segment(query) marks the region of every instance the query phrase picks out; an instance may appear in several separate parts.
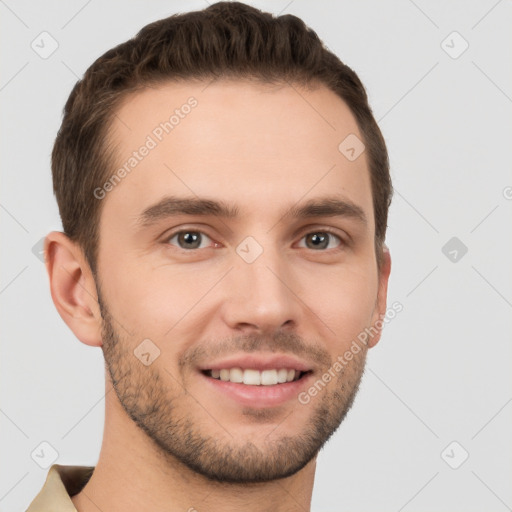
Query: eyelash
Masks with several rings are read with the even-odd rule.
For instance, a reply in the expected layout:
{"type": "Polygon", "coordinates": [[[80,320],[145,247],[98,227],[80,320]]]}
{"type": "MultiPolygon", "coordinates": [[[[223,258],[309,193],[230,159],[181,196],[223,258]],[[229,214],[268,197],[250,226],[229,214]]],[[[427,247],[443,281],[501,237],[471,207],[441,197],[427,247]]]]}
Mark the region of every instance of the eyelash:
{"type": "MultiPolygon", "coordinates": [[[[320,252],[335,252],[343,249],[347,242],[338,234],[332,230],[328,228],[324,228],[311,231],[304,233],[299,240],[303,240],[307,236],[313,234],[317,234],[321,233],[330,235],[332,237],[337,238],[340,242],[339,246],[332,249],[310,249],[311,251],[320,252]]],[[[196,229],[180,229],[182,230],[176,231],[169,235],[164,239],[164,243],[171,245],[170,242],[173,238],[182,233],[199,233],[207,237],[212,240],[206,233],[200,230],[196,229]]],[[[191,253],[199,250],[202,248],[188,249],[184,249],[178,246],[173,246],[179,251],[187,253],[191,253]]],[[[307,247],[301,247],[307,249],[307,247]]]]}

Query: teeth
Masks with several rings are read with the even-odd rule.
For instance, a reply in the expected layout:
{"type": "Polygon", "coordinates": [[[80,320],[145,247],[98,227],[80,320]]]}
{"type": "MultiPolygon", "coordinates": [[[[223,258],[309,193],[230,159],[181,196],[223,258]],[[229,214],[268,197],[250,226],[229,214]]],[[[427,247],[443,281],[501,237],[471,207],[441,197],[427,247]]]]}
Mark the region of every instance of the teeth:
{"type": "Polygon", "coordinates": [[[261,374],[259,371],[255,370],[245,370],[243,373],[243,383],[249,385],[260,385],[261,383],[261,374]]]}
{"type": "Polygon", "coordinates": [[[231,382],[240,383],[244,382],[244,372],[239,368],[233,368],[229,371],[230,373],[230,379],[229,379],[231,382]]]}
{"type": "Polygon", "coordinates": [[[287,381],[287,377],[288,373],[287,369],[281,369],[277,371],[277,382],[279,383],[283,383],[287,381]]]}
{"type": "Polygon", "coordinates": [[[210,374],[213,378],[236,383],[242,383],[248,385],[262,385],[267,386],[290,382],[297,379],[301,372],[293,369],[288,369],[284,368],[280,369],[273,369],[260,371],[253,369],[246,369],[244,370],[238,367],[229,369],[211,370],[210,374]]]}
{"type": "MultiPolygon", "coordinates": [[[[261,372],[261,384],[264,385],[273,385],[277,384],[277,371],[275,370],[265,370],[261,372]]],[[[295,375],[295,370],[294,373],[295,375]]]]}

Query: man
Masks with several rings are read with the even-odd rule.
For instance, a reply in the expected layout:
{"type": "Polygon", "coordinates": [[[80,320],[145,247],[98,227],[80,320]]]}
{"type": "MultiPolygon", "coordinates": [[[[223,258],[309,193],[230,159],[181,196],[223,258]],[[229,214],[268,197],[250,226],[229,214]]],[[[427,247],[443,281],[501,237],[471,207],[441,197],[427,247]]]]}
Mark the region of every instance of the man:
{"type": "Polygon", "coordinates": [[[105,427],[101,451],[96,467],[54,465],[28,511],[57,510],[97,511],[306,510],[310,509],[317,453],[342,422],[355,397],[368,350],[379,341],[386,304],[390,257],[384,242],[391,191],[387,150],[367,102],[366,92],[354,72],[338,60],[298,18],[288,15],[275,18],[245,4],[220,2],[202,11],[178,15],[150,24],[133,39],[105,53],[87,71],[71,93],[52,155],[54,187],[65,231],[47,235],[45,251],[53,301],[63,319],[82,343],[103,349],[106,364],[105,427]]]}

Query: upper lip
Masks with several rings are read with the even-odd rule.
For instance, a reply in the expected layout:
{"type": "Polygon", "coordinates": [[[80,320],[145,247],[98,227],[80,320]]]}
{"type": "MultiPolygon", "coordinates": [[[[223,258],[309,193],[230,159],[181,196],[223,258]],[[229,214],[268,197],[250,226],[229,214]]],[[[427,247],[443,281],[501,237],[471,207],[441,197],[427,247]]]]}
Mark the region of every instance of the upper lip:
{"type": "Polygon", "coordinates": [[[312,370],[312,366],[301,360],[289,355],[281,354],[261,355],[263,354],[246,354],[242,355],[235,355],[224,359],[211,362],[199,367],[200,371],[209,370],[216,370],[236,368],[261,370],[272,369],[293,369],[304,372],[312,370]]]}

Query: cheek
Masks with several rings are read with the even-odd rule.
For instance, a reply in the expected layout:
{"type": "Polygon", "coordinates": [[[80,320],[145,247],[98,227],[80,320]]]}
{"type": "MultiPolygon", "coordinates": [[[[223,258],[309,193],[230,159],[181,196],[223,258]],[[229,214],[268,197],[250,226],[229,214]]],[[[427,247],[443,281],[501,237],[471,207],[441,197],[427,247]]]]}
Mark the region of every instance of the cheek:
{"type": "Polygon", "coordinates": [[[319,280],[318,277],[311,280],[310,290],[313,290],[305,302],[311,304],[312,308],[322,321],[326,324],[329,335],[334,337],[336,345],[343,346],[351,341],[370,324],[377,295],[377,279],[376,272],[370,266],[366,269],[352,269],[346,268],[330,273],[328,279],[319,280]]]}
{"type": "Polygon", "coordinates": [[[193,265],[187,266],[160,265],[155,267],[151,264],[125,260],[118,263],[104,279],[105,287],[109,292],[107,300],[116,319],[125,325],[128,331],[147,337],[153,336],[157,339],[170,335],[169,331],[186,317],[188,319],[194,316],[194,310],[203,296],[215,285],[219,278],[219,272],[212,271],[204,272],[193,265]]]}

